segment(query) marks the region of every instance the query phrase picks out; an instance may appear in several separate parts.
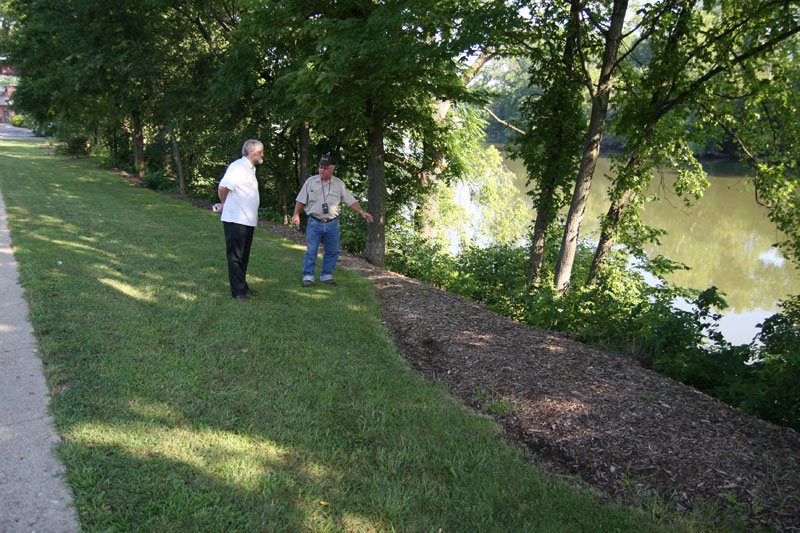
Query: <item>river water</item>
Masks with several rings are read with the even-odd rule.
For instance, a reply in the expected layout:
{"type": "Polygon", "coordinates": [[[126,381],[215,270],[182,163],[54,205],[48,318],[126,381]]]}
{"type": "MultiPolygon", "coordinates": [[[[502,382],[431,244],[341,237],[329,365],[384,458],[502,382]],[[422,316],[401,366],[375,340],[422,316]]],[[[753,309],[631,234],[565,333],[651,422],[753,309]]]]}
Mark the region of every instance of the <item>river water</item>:
{"type": "MultiPolygon", "coordinates": [[[[652,181],[663,201],[647,204],[642,216],[645,224],[668,231],[661,239],[661,244],[648,250],[652,254],[660,253],[670,259],[686,264],[692,270],[675,272],[668,279],[678,285],[702,290],[714,285],[722,291],[729,306],[723,313],[720,328],[726,339],[735,344],[748,344],[757,332],[756,324],[777,311],[776,303],[789,295],[800,293],[800,272],[773,245],[782,238],[767,216],[767,209],[756,205],[752,183],[744,168],[734,161],[722,160],[703,163],[711,185],[702,198],[687,208],[671,189],[675,174],[667,171],[659,172],[652,181]]],[[[609,158],[603,157],[598,161],[580,237],[596,240],[599,229],[598,215],[607,212],[610,164],[609,158]]],[[[519,200],[526,203],[534,217],[529,197],[525,193],[526,174],[521,162],[505,159],[505,165],[515,174],[519,200]]]]}

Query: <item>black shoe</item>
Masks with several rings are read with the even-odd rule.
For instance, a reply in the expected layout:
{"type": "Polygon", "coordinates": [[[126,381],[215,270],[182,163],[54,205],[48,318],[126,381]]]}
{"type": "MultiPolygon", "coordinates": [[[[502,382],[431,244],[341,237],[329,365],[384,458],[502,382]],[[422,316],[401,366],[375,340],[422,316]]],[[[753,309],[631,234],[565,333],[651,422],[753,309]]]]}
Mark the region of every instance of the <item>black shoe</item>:
{"type": "Polygon", "coordinates": [[[313,281],[309,280],[303,280],[302,282],[302,286],[308,288],[308,287],[312,287],[314,285],[313,281]]]}
{"type": "Polygon", "coordinates": [[[336,286],[337,284],[334,280],[330,279],[329,280],[325,280],[321,282],[321,283],[333,286],[336,286]]]}
{"type": "Polygon", "coordinates": [[[249,301],[249,298],[244,294],[241,295],[233,296],[234,299],[238,301],[249,301]]]}

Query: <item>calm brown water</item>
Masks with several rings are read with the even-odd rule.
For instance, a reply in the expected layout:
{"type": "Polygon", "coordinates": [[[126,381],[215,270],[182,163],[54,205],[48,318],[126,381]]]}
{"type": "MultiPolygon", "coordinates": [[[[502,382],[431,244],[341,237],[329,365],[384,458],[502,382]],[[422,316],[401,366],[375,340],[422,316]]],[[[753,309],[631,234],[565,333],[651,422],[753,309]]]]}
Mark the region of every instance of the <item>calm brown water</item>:
{"type": "MultiPolygon", "coordinates": [[[[692,270],[673,273],[669,280],[681,286],[703,289],[715,284],[724,294],[729,305],[720,324],[723,333],[728,340],[737,344],[750,342],[757,331],[756,324],[776,311],[776,302],[792,294],[800,293],[800,272],[772,245],[782,238],[767,217],[766,209],[756,204],[752,184],[741,166],[731,161],[718,161],[705,165],[711,185],[702,198],[689,208],[670,189],[676,175],[666,171],[653,178],[653,185],[663,198],[661,202],[647,204],[643,216],[645,224],[666,230],[668,234],[661,239],[661,245],[647,251],[687,264],[692,270]]],[[[607,198],[609,165],[608,158],[601,158],[597,167],[581,232],[581,238],[597,238],[599,214],[606,212],[609,202],[607,198]]],[[[525,170],[520,162],[506,159],[506,165],[517,177],[516,185],[520,192],[520,201],[531,204],[525,192],[525,170]]]]}

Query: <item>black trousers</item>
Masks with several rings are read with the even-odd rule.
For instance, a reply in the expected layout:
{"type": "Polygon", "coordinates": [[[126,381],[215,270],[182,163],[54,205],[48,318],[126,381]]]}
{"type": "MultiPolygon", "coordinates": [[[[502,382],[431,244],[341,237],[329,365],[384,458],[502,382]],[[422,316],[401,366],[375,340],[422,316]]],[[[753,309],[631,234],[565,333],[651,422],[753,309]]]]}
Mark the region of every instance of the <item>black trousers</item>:
{"type": "Polygon", "coordinates": [[[246,275],[254,231],[254,227],[230,222],[223,222],[226,245],[229,279],[231,288],[231,292],[233,297],[246,294],[248,287],[246,280],[246,275]]]}

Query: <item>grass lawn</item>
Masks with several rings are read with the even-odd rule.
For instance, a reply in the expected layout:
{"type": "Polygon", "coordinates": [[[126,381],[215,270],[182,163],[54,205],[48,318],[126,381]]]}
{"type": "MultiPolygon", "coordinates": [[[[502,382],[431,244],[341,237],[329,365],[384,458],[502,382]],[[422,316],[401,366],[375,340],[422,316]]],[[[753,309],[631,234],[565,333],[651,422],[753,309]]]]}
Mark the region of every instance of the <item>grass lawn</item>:
{"type": "Polygon", "coordinates": [[[367,280],[339,268],[336,287],[300,288],[302,249],[257,228],[249,270],[250,286],[262,292],[247,303],[234,302],[229,294],[222,227],[217,215],[130,185],[124,179],[81,162],[67,162],[36,147],[37,142],[1,140],[0,145],[0,187],[6,206],[13,245],[52,395],[51,406],[62,441],[57,450],[65,464],[84,531],[537,531],[705,531],[711,526],[607,504],[536,471],[519,448],[502,440],[495,422],[462,408],[443,387],[429,383],[411,371],[394,347],[380,321],[380,307],[367,280]]]}

